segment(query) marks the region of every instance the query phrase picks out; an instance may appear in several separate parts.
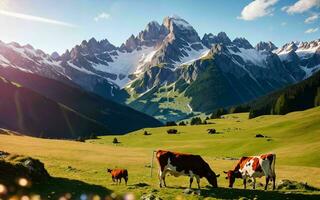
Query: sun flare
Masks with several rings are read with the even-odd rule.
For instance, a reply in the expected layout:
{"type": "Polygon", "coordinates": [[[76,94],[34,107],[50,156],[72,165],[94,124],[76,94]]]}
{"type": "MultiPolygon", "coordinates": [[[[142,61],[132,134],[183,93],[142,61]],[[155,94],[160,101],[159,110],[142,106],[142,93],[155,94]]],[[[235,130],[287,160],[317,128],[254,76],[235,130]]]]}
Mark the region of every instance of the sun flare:
{"type": "Polygon", "coordinates": [[[0,10],[5,9],[7,8],[8,4],[8,0],[0,0],[0,10]]]}

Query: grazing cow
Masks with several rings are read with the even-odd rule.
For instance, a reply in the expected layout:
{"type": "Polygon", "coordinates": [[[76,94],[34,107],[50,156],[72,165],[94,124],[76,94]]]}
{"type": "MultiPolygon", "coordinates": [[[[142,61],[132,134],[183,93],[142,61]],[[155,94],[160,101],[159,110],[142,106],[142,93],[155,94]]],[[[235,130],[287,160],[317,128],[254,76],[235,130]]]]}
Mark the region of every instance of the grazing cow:
{"type": "Polygon", "coordinates": [[[190,177],[190,184],[190,189],[192,184],[194,176],[197,181],[198,187],[200,190],[200,178],[205,177],[208,181],[213,187],[218,187],[217,182],[217,178],[221,175],[216,175],[211,169],[209,165],[198,155],[185,154],[167,151],[159,150],[156,153],[156,157],[158,161],[159,167],[159,174],[160,188],[163,184],[166,188],[165,175],[168,173],[176,177],[183,175],[190,177]]]}
{"type": "Polygon", "coordinates": [[[112,181],[117,183],[118,185],[118,180],[120,185],[121,181],[122,177],[125,181],[125,185],[127,185],[128,177],[128,171],[125,169],[108,169],[107,172],[111,173],[112,179],[112,181]]]}
{"type": "Polygon", "coordinates": [[[266,177],[266,181],[265,190],[266,190],[270,179],[272,180],[273,184],[273,191],[275,188],[275,181],[276,177],[275,170],[275,165],[276,155],[274,154],[264,154],[264,155],[249,157],[242,157],[237,164],[234,169],[227,172],[224,171],[227,175],[226,179],[229,179],[229,187],[231,187],[232,188],[236,178],[242,178],[243,180],[244,187],[246,190],[246,178],[248,177],[253,179],[253,189],[255,189],[256,177],[261,178],[259,177],[265,176],[266,177]]]}

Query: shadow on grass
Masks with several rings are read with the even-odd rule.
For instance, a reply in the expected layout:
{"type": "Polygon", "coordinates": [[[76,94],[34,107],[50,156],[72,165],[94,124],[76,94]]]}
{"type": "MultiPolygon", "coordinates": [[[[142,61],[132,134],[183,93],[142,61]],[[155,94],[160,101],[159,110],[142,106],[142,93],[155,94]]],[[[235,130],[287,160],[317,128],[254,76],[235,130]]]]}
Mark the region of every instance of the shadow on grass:
{"type": "Polygon", "coordinates": [[[302,191],[304,192],[308,192],[308,194],[300,193],[298,192],[300,191],[283,191],[279,190],[271,191],[257,190],[243,189],[215,188],[217,189],[212,188],[208,188],[206,189],[202,189],[201,192],[201,196],[206,197],[213,197],[219,199],[237,199],[247,197],[245,198],[252,199],[256,198],[261,199],[273,199],[271,200],[278,199],[320,199],[320,194],[318,193],[313,194],[308,191],[302,191]]]}
{"type": "Polygon", "coordinates": [[[31,196],[36,195],[40,195],[41,199],[59,199],[62,197],[66,197],[66,199],[91,199],[97,195],[102,199],[110,195],[112,191],[104,187],[97,185],[89,184],[78,180],[74,180],[65,178],[52,177],[47,181],[40,184],[35,184],[30,188],[27,189],[15,186],[10,186],[11,188],[15,187],[16,189],[11,192],[6,198],[10,196],[19,196],[26,195],[31,196]]]}
{"type": "Polygon", "coordinates": [[[142,182],[143,183],[138,183],[130,185],[133,187],[142,188],[142,187],[146,187],[151,186],[149,184],[142,182]]]}

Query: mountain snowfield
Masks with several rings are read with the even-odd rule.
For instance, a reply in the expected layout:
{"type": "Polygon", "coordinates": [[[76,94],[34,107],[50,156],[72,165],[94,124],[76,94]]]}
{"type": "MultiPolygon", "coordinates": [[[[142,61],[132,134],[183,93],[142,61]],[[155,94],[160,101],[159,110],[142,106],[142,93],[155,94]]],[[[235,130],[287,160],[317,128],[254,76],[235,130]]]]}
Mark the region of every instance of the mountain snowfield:
{"type": "Polygon", "coordinates": [[[145,29],[135,36],[133,35],[119,47],[114,46],[106,39],[99,41],[93,38],[80,44],[60,55],[56,53],[49,55],[28,45],[22,46],[16,43],[6,44],[0,41],[0,66],[15,68],[25,72],[36,74],[67,83],[75,83],[84,89],[109,99],[128,104],[138,110],[166,121],[180,119],[189,114],[186,110],[205,112],[213,111],[214,109],[248,101],[272,91],[307,78],[320,69],[320,39],[308,42],[291,42],[279,48],[271,42],[260,42],[254,47],[244,38],[237,38],[231,41],[229,37],[223,32],[216,35],[209,33],[200,38],[195,29],[185,20],[177,16],[165,17],[162,24],[153,21],[148,24],[145,29]],[[175,95],[166,98],[168,91],[175,95]],[[211,86],[205,86],[204,80],[211,86]],[[178,99],[185,104],[179,104],[178,99]],[[225,98],[220,100],[216,98],[225,98]]]}

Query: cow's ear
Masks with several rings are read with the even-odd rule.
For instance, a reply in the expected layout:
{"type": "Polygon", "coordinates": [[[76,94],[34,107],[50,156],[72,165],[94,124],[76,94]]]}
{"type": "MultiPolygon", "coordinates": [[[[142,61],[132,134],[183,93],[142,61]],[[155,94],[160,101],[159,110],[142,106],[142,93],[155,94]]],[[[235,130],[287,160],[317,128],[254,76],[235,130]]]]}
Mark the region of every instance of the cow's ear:
{"type": "Polygon", "coordinates": [[[228,173],[226,171],[222,171],[226,174],[228,173]]]}
{"type": "Polygon", "coordinates": [[[219,174],[217,175],[216,176],[216,177],[220,177],[220,174],[219,174]]]}
{"type": "Polygon", "coordinates": [[[228,179],[228,177],[225,177],[225,179],[228,179]]]}

